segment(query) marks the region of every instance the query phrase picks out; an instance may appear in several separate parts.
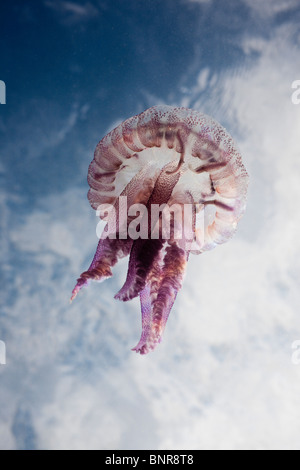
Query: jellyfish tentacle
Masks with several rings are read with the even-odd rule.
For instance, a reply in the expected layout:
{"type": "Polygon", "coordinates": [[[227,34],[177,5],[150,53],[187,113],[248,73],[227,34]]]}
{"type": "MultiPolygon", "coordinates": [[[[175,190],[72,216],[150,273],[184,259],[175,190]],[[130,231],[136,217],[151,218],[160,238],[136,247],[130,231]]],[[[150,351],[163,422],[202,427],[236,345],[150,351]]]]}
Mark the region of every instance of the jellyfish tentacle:
{"type": "Polygon", "coordinates": [[[123,286],[113,298],[123,301],[127,301],[137,297],[146,284],[146,279],[148,274],[156,260],[163,243],[161,240],[150,240],[152,239],[144,240],[139,239],[134,241],[130,255],[128,271],[126,280],[123,286]]]}
{"type": "MultiPolygon", "coordinates": [[[[133,240],[129,238],[123,239],[119,239],[120,235],[120,230],[126,230],[127,237],[127,229],[131,219],[127,217],[127,211],[122,211],[120,199],[110,206],[108,217],[108,222],[104,229],[100,239],[92,262],[88,270],[83,272],[78,279],[71,296],[71,302],[76,297],[80,289],[88,284],[92,280],[100,282],[112,276],[111,268],[117,263],[118,259],[127,256],[131,251],[133,240]],[[112,233],[108,233],[107,229],[110,225],[114,228],[112,233]]],[[[124,196],[129,206],[135,203],[147,203],[151,194],[156,180],[159,174],[159,170],[154,168],[150,165],[147,165],[140,170],[138,174],[134,176],[119,197],[124,196]]]]}
{"type": "Polygon", "coordinates": [[[168,170],[174,170],[174,162],[166,165],[160,173],[156,181],[147,205],[148,215],[148,240],[139,239],[134,242],[130,256],[129,266],[126,280],[123,286],[115,296],[117,300],[127,301],[139,295],[140,291],[144,288],[147,275],[155,262],[156,257],[163,244],[160,239],[152,239],[152,229],[157,226],[158,220],[152,220],[152,214],[151,207],[155,204],[161,205],[168,202],[171,196],[173,190],[180,177],[180,173],[169,173],[168,170]]]}
{"type": "Polygon", "coordinates": [[[215,199],[212,200],[202,201],[200,199],[199,203],[205,205],[214,205],[228,211],[233,211],[234,209],[233,207],[229,206],[229,205],[215,199]]]}
{"type": "Polygon", "coordinates": [[[195,173],[199,174],[203,172],[210,172],[216,170],[220,170],[218,169],[222,168],[228,164],[225,162],[212,162],[214,163],[209,163],[205,165],[202,165],[192,171],[197,172],[195,173]]]}
{"type": "Polygon", "coordinates": [[[140,298],[142,318],[142,331],[140,339],[138,343],[132,350],[133,351],[139,352],[143,355],[142,351],[146,351],[148,338],[150,337],[151,331],[152,308],[151,303],[151,287],[149,282],[143,289],[140,293],[140,298]]]}
{"type": "Polygon", "coordinates": [[[166,252],[163,261],[163,265],[160,272],[158,286],[152,290],[152,283],[151,272],[149,280],[140,294],[141,307],[142,311],[142,334],[139,342],[133,350],[141,354],[146,354],[155,348],[158,343],[161,342],[162,337],[170,312],[174,303],[178,292],[182,286],[185,271],[188,257],[189,254],[175,244],[172,244],[166,248],[166,252]]]}
{"type": "MultiPolygon", "coordinates": [[[[174,213],[171,219],[171,230],[170,239],[162,257],[162,249],[157,257],[157,261],[153,266],[147,277],[147,281],[144,288],[140,293],[140,298],[142,314],[142,334],[139,342],[133,350],[141,354],[146,354],[155,348],[157,344],[161,342],[163,333],[171,310],[177,295],[182,286],[185,272],[190,252],[193,248],[193,244],[195,235],[196,209],[194,205],[191,215],[190,213],[191,218],[186,225],[183,202],[190,205],[193,199],[190,192],[186,191],[185,195],[180,197],[182,214],[182,226],[181,228],[182,238],[178,240],[174,240],[174,226],[175,220],[174,213]]],[[[175,203],[179,202],[176,198],[176,193],[170,202],[175,203]]]]}
{"type": "Polygon", "coordinates": [[[141,352],[141,354],[145,354],[148,350],[147,345],[149,339],[151,335],[152,321],[152,303],[155,298],[156,300],[158,289],[159,289],[161,277],[163,260],[163,254],[162,249],[158,254],[156,263],[152,266],[152,270],[148,275],[148,280],[143,289],[140,293],[140,298],[142,317],[142,331],[140,340],[136,347],[132,349],[137,352],[141,352]]]}
{"type": "Polygon", "coordinates": [[[170,174],[176,173],[179,171],[182,166],[184,162],[185,152],[185,143],[183,137],[184,136],[181,136],[180,130],[177,130],[176,135],[178,142],[179,148],[176,148],[177,152],[179,149],[180,157],[178,163],[175,169],[173,170],[168,170],[167,173],[170,174]]]}
{"type": "Polygon", "coordinates": [[[91,280],[101,282],[112,276],[111,268],[117,263],[118,259],[127,256],[130,252],[133,241],[129,239],[123,240],[105,238],[99,240],[98,246],[92,262],[88,270],[83,272],[77,280],[77,282],[72,292],[71,301],[73,301],[81,288],[87,286],[91,280]]]}
{"type": "Polygon", "coordinates": [[[181,288],[186,268],[188,257],[188,252],[179,247],[174,243],[167,247],[164,259],[164,265],[162,271],[162,277],[156,300],[153,303],[153,318],[156,325],[157,325],[160,332],[160,339],[164,329],[172,307],[175,301],[178,292],[181,288]]]}

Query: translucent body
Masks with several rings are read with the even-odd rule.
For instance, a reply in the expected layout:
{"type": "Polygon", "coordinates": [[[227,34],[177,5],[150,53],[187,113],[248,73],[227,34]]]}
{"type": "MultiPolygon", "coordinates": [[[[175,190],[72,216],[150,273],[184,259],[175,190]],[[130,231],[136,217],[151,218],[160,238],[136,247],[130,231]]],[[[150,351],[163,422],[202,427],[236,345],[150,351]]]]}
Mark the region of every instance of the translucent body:
{"type": "MultiPolygon", "coordinates": [[[[93,208],[97,209],[105,204],[111,212],[111,220],[121,221],[120,201],[126,197],[128,207],[138,203],[145,206],[149,212],[156,205],[166,205],[182,213],[181,221],[174,215],[168,215],[171,226],[169,238],[165,238],[161,229],[159,237],[153,240],[152,221],[148,215],[148,238],[144,239],[121,238],[117,230],[114,238],[100,239],[96,253],[89,269],[81,275],[73,291],[73,299],[81,287],[92,279],[100,281],[111,275],[111,268],[119,258],[130,254],[129,267],[126,282],[115,298],[126,301],[140,294],[142,309],[142,336],[135,350],[143,354],[148,352],[160,342],[167,319],[183,280],[186,264],[190,253],[200,253],[228,240],[236,230],[237,223],[245,210],[248,176],[242,162],[241,156],[231,137],[223,127],[210,117],[190,109],[165,106],[155,106],[125,121],[103,138],[97,146],[88,173],[89,190],[88,198],[93,208]],[[174,235],[180,224],[185,224],[178,239],[174,235]],[[189,212],[184,209],[193,208],[189,212]]],[[[129,227],[132,218],[126,215],[126,221],[122,220],[123,226],[129,227]]],[[[159,215],[155,223],[161,226],[163,218],[159,215]]]]}

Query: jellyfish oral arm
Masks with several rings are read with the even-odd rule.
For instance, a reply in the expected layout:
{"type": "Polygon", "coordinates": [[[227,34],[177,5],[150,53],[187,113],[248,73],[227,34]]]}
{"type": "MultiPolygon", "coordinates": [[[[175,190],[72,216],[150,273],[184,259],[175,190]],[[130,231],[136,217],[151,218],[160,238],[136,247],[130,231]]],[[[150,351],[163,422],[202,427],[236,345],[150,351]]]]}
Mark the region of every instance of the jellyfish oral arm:
{"type": "Polygon", "coordinates": [[[125,301],[133,298],[138,295],[145,285],[147,277],[152,268],[153,264],[157,261],[157,256],[162,248],[163,242],[159,239],[153,239],[153,230],[159,221],[150,219],[153,213],[150,209],[156,204],[161,205],[167,203],[180,176],[179,172],[175,173],[170,173],[174,168],[174,162],[163,167],[156,181],[147,205],[148,224],[148,237],[146,240],[140,239],[134,241],[130,256],[128,274],[125,284],[114,298],[125,301]]]}
{"type": "Polygon", "coordinates": [[[188,256],[186,252],[175,245],[167,246],[163,262],[163,266],[159,269],[159,274],[155,276],[154,281],[151,276],[143,289],[140,293],[140,298],[142,314],[142,334],[139,342],[133,350],[141,354],[146,354],[155,348],[158,343],[161,342],[162,337],[170,312],[174,303],[178,292],[181,288],[185,272],[188,256]]]}
{"type": "Polygon", "coordinates": [[[75,299],[80,289],[87,286],[91,280],[101,282],[112,276],[111,268],[116,264],[119,258],[126,256],[131,252],[132,240],[121,240],[106,238],[99,240],[98,246],[92,262],[88,270],[82,273],[78,279],[76,285],[72,291],[71,302],[75,299]]]}

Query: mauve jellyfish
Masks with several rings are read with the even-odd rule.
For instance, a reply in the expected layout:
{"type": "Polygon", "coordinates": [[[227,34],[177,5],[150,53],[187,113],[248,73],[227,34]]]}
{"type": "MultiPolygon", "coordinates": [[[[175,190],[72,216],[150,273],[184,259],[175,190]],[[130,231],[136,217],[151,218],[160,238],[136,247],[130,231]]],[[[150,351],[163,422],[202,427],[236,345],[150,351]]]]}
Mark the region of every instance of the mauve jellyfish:
{"type": "Polygon", "coordinates": [[[142,316],[142,332],[140,340],[134,350],[144,355],[154,349],[161,339],[169,314],[182,283],[189,255],[201,253],[227,241],[234,234],[238,222],[245,211],[248,177],[239,152],[227,131],[211,117],[190,109],[167,106],[155,106],[140,114],[126,120],[103,138],[96,147],[94,158],[89,167],[88,180],[90,187],[88,198],[92,207],[98,211],[99,215],[106,223],[90,268],[81,274],[73,291],[71,300],[75,298],[79,290],[91,280],[102,281],[112,275],[111,269],[120,258],[130,255],[127,279],[115,298],[125,301],[140,296],[142,316]]]}

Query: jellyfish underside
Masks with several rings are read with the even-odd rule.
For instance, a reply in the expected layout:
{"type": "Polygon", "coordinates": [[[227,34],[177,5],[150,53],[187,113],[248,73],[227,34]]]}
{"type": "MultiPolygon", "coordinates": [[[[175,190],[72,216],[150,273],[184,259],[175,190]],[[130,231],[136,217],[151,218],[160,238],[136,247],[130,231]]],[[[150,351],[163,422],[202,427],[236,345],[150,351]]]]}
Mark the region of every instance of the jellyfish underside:
{"type": "Polygon", "coordinates": [[[154,349],[161,340],[169,314],[182,284],[187,263],[190,253],[198,254],[224,242],[231,237],[244,210],[247,185],[247,174],[242,164],[240,156],[230,136],[218,123],[207,116],[188,109],[163,106],[156,106],[135,117],[128,119],[100,141],[89,169],[88,181],[91,188],[88,197],[93,208],[98,209],[99,205],[108,204],[113,208],[106,218],[105,236],[100,238],[97,249],[89,269],[81,274],[73,291],[71,300],[75,298],[79,290],[93,280],[101,282],[112,275],[111,269],[120,258],[129,255],[129,263],[126,281],[114,298],[124,301],[140,296],[142,316],[142,334],[139,342],[133,350],[143,355],[154,349]],[[140,204],[146,207],[147,237],[134,239],[120,236],[119,228],[128,229],[133,217],[121,215],[120,202],[126,197],[128,207],[140,204]],[[155,206],[176,208],[177,213],[169,212],[169,230],[166,237],[163,227],[163,211],[157,211],[154,217],[151,210],[155,206]],[[117,231],[113,234],[107,229],[113,220],[117,231]]]}

